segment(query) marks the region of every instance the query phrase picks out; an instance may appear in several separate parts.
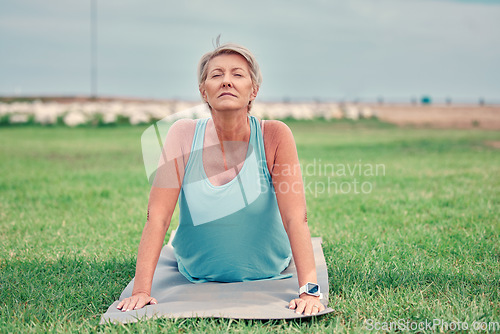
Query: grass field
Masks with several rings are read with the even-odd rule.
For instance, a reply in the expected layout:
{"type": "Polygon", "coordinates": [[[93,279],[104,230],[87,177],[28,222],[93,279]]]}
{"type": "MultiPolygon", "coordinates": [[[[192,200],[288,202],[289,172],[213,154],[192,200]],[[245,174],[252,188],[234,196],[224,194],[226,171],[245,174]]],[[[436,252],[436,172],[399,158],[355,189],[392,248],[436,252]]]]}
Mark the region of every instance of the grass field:
{"type": "MultiPolygon", "coordinates": [[[[145,127],[78,128],[25,126],[0,128],[0,332],[186,332],[269,332],[363,332],[387,322],[399,322],[399,327],[437,319],[445,322],[499,330],[500,314],[500,150],[484,143],[500,140],[500,132],[474,130],[443,130],[399,128],[372,120],[356,121],[327,121],[288,122],[295,136],[305,178],[310,229],[313,235],[322,237],[330,278],[330,305],[336,313],[308,321],[236,321],[211,319],[157,320],[128,325],[98,325],[100,316],[118,296],[134,274],[136,253],[145,219],[149,188],[142,162],[140,137],[145,127]]],[[[176,216],[171,226],[178,225],[176,216]]]]}

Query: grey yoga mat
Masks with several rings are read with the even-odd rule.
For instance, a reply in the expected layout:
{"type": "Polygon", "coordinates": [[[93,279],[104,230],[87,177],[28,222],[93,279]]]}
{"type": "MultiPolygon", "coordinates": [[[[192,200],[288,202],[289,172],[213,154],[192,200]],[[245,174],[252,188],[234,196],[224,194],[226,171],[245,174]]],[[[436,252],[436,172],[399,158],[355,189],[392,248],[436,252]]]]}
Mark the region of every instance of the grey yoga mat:
{"type": "MultiPolygon", "coordinates": [[[[288,267],[281,274],[293,274],[293,277],[285,279],[227,283],[212,282],[202,283],[191,283],[179,272],[171,243],[175,231],[173,231],[168,244],[163,247],[154,275],[151,294],[159,301],[157,305],[148,305],[141,309],[124,312],[116,308],[118,301],[114,302],[102,316],[100,323],[128,323],[155,317],[178,318],[208,317],[242,319],[282,319],[305,318],[310,316],[300,315],[288,308],[289,301],[298,297],[298,285],[295,266],[293,259],[288,267]]],[[[328,277],[326,264],[321,245],[321,238],[314,237],[312,241],[316,264],[318,282],[324,297],[322,301],[326,307],[328,300],[328,277]]],[[[131,296],[134,280],[132,280],[121,294],[120,299],[131,296]]],[[[317,316],[333,312],[332,308],[327,308],[315,316],[317,316]]]]}

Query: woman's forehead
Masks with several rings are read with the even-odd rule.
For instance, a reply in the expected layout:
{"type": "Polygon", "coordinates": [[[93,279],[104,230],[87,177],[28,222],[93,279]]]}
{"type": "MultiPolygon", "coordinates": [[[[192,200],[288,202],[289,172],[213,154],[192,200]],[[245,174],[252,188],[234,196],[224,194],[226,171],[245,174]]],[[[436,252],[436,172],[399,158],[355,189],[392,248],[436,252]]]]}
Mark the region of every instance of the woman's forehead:
{"type": "Polygon", "coordinates": [[[228,69],[240,68],[248,71],[248,63],[244,57],[238,54],[220,54],[211,59],[208,64],[208,71],[218,68],[224,69],[228,69]]]}

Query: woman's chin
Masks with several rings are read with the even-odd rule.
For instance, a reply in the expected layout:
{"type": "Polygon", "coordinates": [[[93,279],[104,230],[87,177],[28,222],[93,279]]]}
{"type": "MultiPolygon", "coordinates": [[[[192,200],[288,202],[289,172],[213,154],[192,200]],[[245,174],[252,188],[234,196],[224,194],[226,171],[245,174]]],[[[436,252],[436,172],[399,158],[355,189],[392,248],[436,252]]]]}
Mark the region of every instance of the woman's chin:
{"type": "Polygon", "coordinates": [[[246,113],[246,106],[240,105],[242,104],[230,103],[220,103],[216,105],[212,105],[212,110],[216,111],[217,112],[228,112],[245,111],[246,113]]]}

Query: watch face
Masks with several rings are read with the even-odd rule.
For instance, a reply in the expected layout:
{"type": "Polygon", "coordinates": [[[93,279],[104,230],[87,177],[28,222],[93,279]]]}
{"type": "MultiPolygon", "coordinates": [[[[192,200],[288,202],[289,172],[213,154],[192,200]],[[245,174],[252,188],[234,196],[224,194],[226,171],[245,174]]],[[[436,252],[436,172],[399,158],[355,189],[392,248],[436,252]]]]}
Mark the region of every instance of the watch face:
{"type": "Polygon", "coordinates": [[[319,286],[316,284],[308,284],[307,289],[307,293],[310,294],[317,294],[319,289],[319,286]]]}

